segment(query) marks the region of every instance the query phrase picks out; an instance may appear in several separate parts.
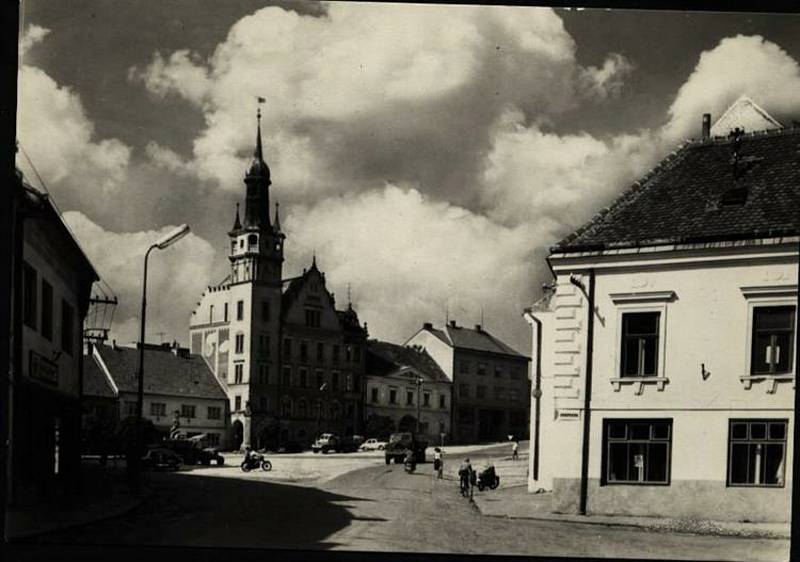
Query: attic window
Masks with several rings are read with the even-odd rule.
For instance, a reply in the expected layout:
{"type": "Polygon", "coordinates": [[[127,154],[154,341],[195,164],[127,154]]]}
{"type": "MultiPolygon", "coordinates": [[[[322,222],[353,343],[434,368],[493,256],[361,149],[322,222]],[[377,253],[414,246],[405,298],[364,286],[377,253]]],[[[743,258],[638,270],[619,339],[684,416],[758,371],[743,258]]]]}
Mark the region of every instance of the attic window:
{"type": "Polygon", "coordinates": [[[736,187],[727,190],[722,194],[720,202],[724,206],[740,206],[745,204],[748,196],[748,191],[747,187],[736,187]]]}

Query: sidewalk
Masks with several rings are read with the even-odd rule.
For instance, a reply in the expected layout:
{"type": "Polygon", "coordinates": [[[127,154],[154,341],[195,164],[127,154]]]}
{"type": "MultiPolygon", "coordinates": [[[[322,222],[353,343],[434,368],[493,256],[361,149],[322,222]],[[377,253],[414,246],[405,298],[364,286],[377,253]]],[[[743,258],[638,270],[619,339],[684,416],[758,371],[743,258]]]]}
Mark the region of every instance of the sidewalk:
{"type": "Polygon", "coordinates": [[[613,526],[633,527],[650,531],[685,533],[702,535],[731,536],[754,538],[783,539],[790,539],[790,525],[786,523],[748,523],[694,519],[684,519],[630,516],[616,516],[561,514],[551,513],[552,493],[528,493],[526,484],[509,487],[502,484],[496,491],[475,492],[474,497],[475,503],[482,514],[487,516],[520,519],[542,520],[613,526]]]}
{"type": "Polygon", "coordinates": [[[149,489],[144,482],[138,495],[133,495],[128,486],[124,469],[105,469],[83,465],[83,493],[77,494],[70,498],[50,499],[26,505],[7,508],[6,529],[6,538],[11,541],[31,538],[41,534],[120,516],[138,507],[148,495],[149,489]]]}

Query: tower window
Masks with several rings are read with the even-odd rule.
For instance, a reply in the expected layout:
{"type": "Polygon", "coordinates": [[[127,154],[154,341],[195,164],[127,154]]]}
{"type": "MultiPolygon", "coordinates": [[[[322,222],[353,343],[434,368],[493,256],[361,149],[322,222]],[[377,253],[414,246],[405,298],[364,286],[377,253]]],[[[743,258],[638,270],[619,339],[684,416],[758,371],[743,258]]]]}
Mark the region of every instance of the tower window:
{"type": "Polygon", "coordinates": [[[258,237],[256,234],[252,234],[248,236],[248,249],[251,250],[258,246],[258,237]]]}
{"type": "Polygon", "coordinates": [[[224,303],[223,318],[223,319],[226,323],[228,320],[228,303],[224,303]]]}
{"type": "Polygon", "coordinates": [[[209,312],[209,323],[213,323],[214,309],[214,305],[210,305],[209,312]]]}
{"type": "Polygon", "coordinates": [[[237,302],[237,320],[241,322],[244,318],[244,301],[241,300],[237,302]]]}

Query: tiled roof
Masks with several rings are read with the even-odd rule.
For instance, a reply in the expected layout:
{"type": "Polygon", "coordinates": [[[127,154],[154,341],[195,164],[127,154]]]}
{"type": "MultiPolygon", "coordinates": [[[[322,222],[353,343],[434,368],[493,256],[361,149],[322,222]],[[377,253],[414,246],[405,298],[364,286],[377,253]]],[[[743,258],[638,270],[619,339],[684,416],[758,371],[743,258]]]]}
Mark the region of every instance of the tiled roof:
{"type": "Polygon", "coordinates": [[[688,142],[663,161],[649,174],[636,183],[610,206],[599,213],[586,224],[551,248],[551,252],[559,253],[664,244],[748,239],[797,235],[800,229],[800,127],[744,134],[741,138],[736,173],[733,162],[735,142],[729,137],[688,142]],[[746,197],[743,203],[736,201],[743,193],[746,197]]]}
{"type": "Polygon", "coordinates": [[[426,351],[409,346],[404,346],[376,340],[368,340],[367,345],[367,357],[366,362],[367,374],[376,375],[387,375],[406,367],[414,368],[421,376],[436,382],[449,382],[448,378],[435,361],[426,351]]]}
{"type": "Polygon", "coordinates": [[[525,359],[529,359],[493,336],[484,329],[472,329],[450,324],[446,324],[443,330],[425,327],[425,329],[436,336],[451,347],[492,353],[513,356],[525,359]]]}
{"type": "Polygon", "coordinates": [[[114,390],[105,374],[91,355],[88,355],[84,357],[83,393],[85,396],[105,398],[116,398],[114,390]]]}
{"type": "MultiPolygon", "coordinates": [[[[147,347],[145,351],[144,388],[145,393],[181,396],[192,398],[226,399],[226,394],[203,358],[198,355],[181,356],[174,354],[170,348],[166,347],[158,349],[147,347]]],[[[121,392],[136,392],[138,388],[138,368],[139,352],[138,348],[118,347],[114,348],[101,344],[97,349],[113,380],[121,392]]]]}

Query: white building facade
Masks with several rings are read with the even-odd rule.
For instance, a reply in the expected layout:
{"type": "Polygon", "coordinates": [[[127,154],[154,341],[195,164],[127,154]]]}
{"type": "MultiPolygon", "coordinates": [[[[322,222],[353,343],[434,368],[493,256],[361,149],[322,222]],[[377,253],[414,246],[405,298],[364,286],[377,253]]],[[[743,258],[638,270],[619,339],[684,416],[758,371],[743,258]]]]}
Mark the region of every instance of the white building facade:
{"type": "Polygon", "coordinates": [[[798,238],[800,227],[796,214],[800,197],[800,174],[792,163],[800,131],[785,129],[719,138],[706,138],[685,145],[610,207],[552,249],[548,261],[555,278],[545,297],[525,313],[533,332],[534,373],[528,491],[553,490],[555,511],[600,514],[694,517],[720,520],[787,521],[790,513],[794,384],[796,365],[798,238]]]}

